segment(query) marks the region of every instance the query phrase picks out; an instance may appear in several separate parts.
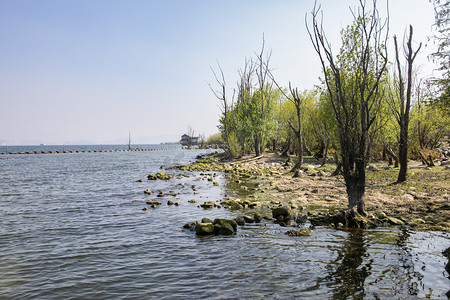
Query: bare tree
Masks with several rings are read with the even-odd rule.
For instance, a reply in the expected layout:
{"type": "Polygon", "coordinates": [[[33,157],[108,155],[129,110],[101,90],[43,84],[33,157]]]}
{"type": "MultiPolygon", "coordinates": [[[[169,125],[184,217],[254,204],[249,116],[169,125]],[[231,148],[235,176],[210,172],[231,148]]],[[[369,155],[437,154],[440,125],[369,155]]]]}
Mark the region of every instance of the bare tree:
{"type": "Polygon", "coordinates": [[[395,56],[395,62],[397,74],[394,76],[395,92],[388,97],[388,102],[395,116],[400,128],[399,139],[399,146],[398,159],[400,164],[400,168],[397,180],[397,184],[406,181],[407,177],[408,134],[410,110],[412,103],[411,103],[413,84],[413,63],[421,47],[422,43],[419,44],[417,50],[413,51],[412,46],[413,27],[409,25],[409,36],[405,46],[403,46],[404,54],[406,61],[406,78],[403,73],[402,66],[400,62],[398,45],[396,36],[394,36],[395,56]],[[405,93],[405,80],[406,82],[406,96],[405,93]]]}
{"type": "Polygon", "coordinates": [[[219,86],[219,91],[213,88],[209,82],[208,84],[212,92],[214,93],[215,97],[221,101],[221,105],[220,107],[223,118],[224,118],[223,123],[223,127],[225,134],[226,151],[232,156],[229,137],[228,119],[229,115],[229,111],[230,105],[229,107],[226,91],[226,83],[224,74],[222,69],[218,61],[217,62],[221,77],[219,78],[213,68],[211,66],[211,70],[214,75],[216,82],[219,86]]]}
{"type": "Polygon", "coordinates": [[[303,161],[303,145],[302,130],[301,111],[303,99],[299,94],[297,88],[293,89],[289,82],[289,88],[291,95],[288,99],[295,105],[297,118],[297,122],[298,130],[294,127],[290,120],[287,121],[289,125],[294,132],[298,142],[298,151],[297,153],[298,159],[292,170],[295,172],[293,176],[299,176],[297,171],[301,168],[303,161]]]}
{"type": "MultiPolygon", "coordinates": [[[[264,57],[265,51],[265,40],[263,34],[263,41],[260,53],[257,54],[256,69],[256,73],[261,100],[260,105],[261,105],[260,112],[260,119],[262,124],[268,109],[267,105],[272,93],[272,87],[273,83],[270,79],[270,72],[269,65],[271,56],[271,52],[267,53],[264,57]]],[[[260,156],[262,152],[263,128],[258,128],[255,132],[254,140],[255,154],[256,156],[260,156]]]]}
{"type": "MultiPolygon", "coordinates": [[[[342,172],[345,182],[348,199],[348,209],[345,213],[347,221],[357,214],[366,216],[364,198],[366,185],[365,180],[365,172],[368,155],[367,148],[368,144],[369,130],[375,120],[381,97],[379,86],[387,64],[387,50],[385,46],[388,38],[388,19],[382,23],[374,0],[372,9],[368,11],[365,1],[360,0],[358,12],[351,11],[354,17],[354,23],[347,36],[343,36],[343,45],[341,49],[341,55],[335,57],[332,52],[331,46],[324,32],[321,17],[319,21],[320,6],[315,6],[312,12],[312,23],[311,28],[306,24],[309,35],[315,50],[319,57],[324,75],[327,90],[330,97],[337,124],[341,152],[342,172]]],[[[353,226],[349,222],[347,226],[353,226]]]]}
{"type": "Polygon", "coordinates": [[[289,82],[289,86],[290,96],[279,85],[276,81],[272,73],[269,71],[272,82],[276,85],[278,89],[287,99],[293,103],[296,109],[297,123],[298,128],[297,130],[290,120],[288,120],[288,124],[294,133],[296,138],[298,142],[298,151],[297,153],[298,159],[291,171],[294,172],[294,177],[299,177],[299,171],[302,165],[303,161],[303,149],[302,122],[301,114],[303,102],[303,96],[299,95],[298,88],[292,88],[291,82],[289,82]]]}

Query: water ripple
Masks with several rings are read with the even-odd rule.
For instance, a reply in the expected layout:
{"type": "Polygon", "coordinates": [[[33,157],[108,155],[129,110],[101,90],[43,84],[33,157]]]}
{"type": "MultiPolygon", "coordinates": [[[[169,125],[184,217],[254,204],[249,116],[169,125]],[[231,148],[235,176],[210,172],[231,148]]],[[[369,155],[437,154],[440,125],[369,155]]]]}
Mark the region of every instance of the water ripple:
{"type": "Polygon", "coordinates": [[[449,235],[441,233],[417,233],[399,229],[358,231],[338,231],[317,227],[309,237],[290,237],[283,234],[287,229],[274,224],[243,225],[235,236],[197,238],[193,232],[181,229],[184,223],[203,218],[232,217],[236,214],[223,209],[203,210],[187,201],[193,198],[202,201],[222,199],[227,192],[223,189],[225,177],[217,177],[221,187],[211,187],[207,181],[198,181],[193,177],[180,179],[188,187],[195,184],[201,194],[194,194],[191,189],[176,186],[177,181],[136,183],[135,180],[160,171],[159,166],[191,161],[200,152],[176,150],[167,152],[88,153],[80,155],[28,155],[0,160],[0,299],[188,299],[211,298],[219,299],[262,298],[286,299],[299,298],[422,298],[431,291],[432,298],[444,297],[449,282],[443,271],[445,260],[440,252],[450,244],[449,235]],[[143,194],[146,188],[156,191],[180,190],[181,194],[171,198],[182,203],[179,207],[165,205],[166,198],[159,208],[142,211],[146,201],[156,197],[143,194]]]}

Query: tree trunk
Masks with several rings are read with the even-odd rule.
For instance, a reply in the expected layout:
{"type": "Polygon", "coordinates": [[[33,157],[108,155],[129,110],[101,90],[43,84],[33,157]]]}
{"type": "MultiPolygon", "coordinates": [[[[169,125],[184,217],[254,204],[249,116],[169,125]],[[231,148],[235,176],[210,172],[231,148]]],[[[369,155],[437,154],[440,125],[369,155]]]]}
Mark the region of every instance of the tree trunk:
{"type": "Polygon", "coordinates": [[[294,172],[300,169],[302,165],[303,161],[303,142],[301,130],[301,125],[299,113],[299,108],[298,111],[298,120],[299,130],[296,130],[295,128],[289,120],[288,119],[288,123],[295,134],[296,137],[298,142],[298,148],[299,148],[297,152],[298,159],[297,162],[291,171],[294,172]]]}
{"type": "Polygon", "coordinates": [[[344,174],[344,178],[345,180],[347,193],[349,202],[348,209],[351,210],[355,208],[358,213],[363,216],[366,216],[365,207],[363,198],[365,191],[365,163],[362,161],[357,161],[355,168],[355,174],[349,175],[344,174]]]}
{"type": "Polygon", "coordinates": [[[334,158],[336,162],[336,164],[337,164],[335,169],[331,175],[332,176],[336,176],[340,174],[341,172],[342,167],[342,163],[339,159],[337,153],[334,154],[334,158]]]}
{"type": "Polygon", "coordinates": [[[255,138],[255,156],[257,157],[261,155],[261,141],[260,137],[256,137],[258,138],[255,138]]]}
{"type": "Polygon", "coordinates": [[[280,156],[283,157],[289,156],[288,155],[289,150],[290,152],[291,144],[292,142],[290,137],[288,137],[288,139],[280,156]]]}
{"type": "Polygon", "coordinates": [[[326,163],[328,154],[328,151],[330,143],[330,139],[328,136],[325,146],[325,148],[322,161],[320,166],[322,167],[326,163]]]}
{"type": "Polygon", "coordinates": [[[312,154],[312,152],[307,144],[305,140],[303,140],[303,147],[306,154],[306,155],[311,156],[312,154]]]}
{"type": "Polygon", "coordinates": [[[298,159],[297,162],[292,170],[293,171],[299,170],[301,168],[303,161],[303,149],[302,142],[301,131],[299,130],[295,133],[297,134],[297,138],[299,143],[299,148],[297,152],[298,159]]]}
{"type": "Polygon", "coordinates": [[[392,149],[386,146],[386,148],[385,148],[387,152],[390,156],[391,157],[394,159],[395,163],[394,167],[398,167],[398,158],[392,150],[392,149]]]}
{"type": "Polygon", "coordinates": [[[399,159],[400,169],[398,175],[397,183],[400,183],[406,181],[407,177],[407,165],[408,157],[407,159],[408,149],[408,124],[405,122],[401,128],[400,133],[399,150],[398,161],[399,159]]]}

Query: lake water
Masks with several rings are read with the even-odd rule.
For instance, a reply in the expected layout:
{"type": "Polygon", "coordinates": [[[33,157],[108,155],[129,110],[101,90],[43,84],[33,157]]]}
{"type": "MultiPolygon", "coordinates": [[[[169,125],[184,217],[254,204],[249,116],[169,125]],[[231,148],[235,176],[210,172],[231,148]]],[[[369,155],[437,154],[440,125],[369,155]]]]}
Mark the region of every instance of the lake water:
{"type": "MultiPolygon", "coordinates": [[[[240,213],[221,209],[204,210],[196,206],[204,201],[221,200],[234,192],[226,189],[226,180],[221,173],[215,179],[220,185],[215,187],[208,180],[197,180],[199,173],[183,172],[194,176],[166,181],[147,181],[146,175],[160,171],[160,167],[191,162],[197,155],[209,151],[173,149],[142,152],[130,152],[0,155],[0,299],[242,299],[295,299],[363,298],[368,299],[414,299],[419,298],[446,299],[450,281],[444,269],[446,261],[441,252],[450,245],[450,234],[438,232],[416,232],[399,228],[352,231],[339,231],[321,227],[315,228],[310,237],[289,237],[283,233],[289,229],[268,222],[239,227],[236,235],[199,238],[192,232],[182,228],[185,223],[207,217],[213,219],[217,217],[233,218],[240,213]],[[156,198],[158,191],[181,193],[174,197],[156,198]],[[145,201],[157,199],[164,203],[154,210],[145,201]],[[167,199],[180,202],[180,206],[166,206],[167,199]],[[153,191],[152,195],[143,194],[147,187],[153,191]],[[191,199],[197,199],[197,204],[187,203],[191,199]]],[[[174,170],[164,172],[176,174],[182,173],[174,170]]]]}

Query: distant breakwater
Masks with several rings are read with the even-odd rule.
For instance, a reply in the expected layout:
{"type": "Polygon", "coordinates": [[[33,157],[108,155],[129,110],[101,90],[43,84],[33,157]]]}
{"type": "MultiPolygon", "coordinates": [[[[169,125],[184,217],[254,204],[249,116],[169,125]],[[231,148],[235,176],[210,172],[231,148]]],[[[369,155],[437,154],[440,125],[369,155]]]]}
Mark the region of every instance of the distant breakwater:
{"type": "Polygon", "coordinates": [[[36,154],[56,154],[77,153],[96,153],[117,152],[129,152],[150,151],[162,151],[173,150],[177,148],[153,148],[151,149],[116,149],[94,150],[73,150],[51,151],[35,151],[13,152],[0,152],[0,155],[15,155],[36,154]]]}

